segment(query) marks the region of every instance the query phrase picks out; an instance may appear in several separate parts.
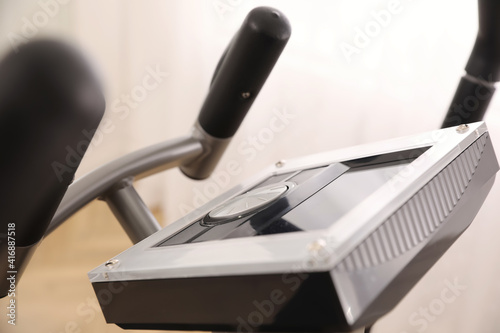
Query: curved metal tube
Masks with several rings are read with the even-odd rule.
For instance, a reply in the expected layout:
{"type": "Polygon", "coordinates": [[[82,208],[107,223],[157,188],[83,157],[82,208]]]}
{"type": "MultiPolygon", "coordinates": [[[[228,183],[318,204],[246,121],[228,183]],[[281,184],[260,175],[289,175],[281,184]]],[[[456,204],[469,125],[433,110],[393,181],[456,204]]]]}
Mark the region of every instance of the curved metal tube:
{"type": "Polygon", "coordinates": [[[50,234],[54,230],[68,218],[81,208],[94,199],[100,196],[116,183],[126,178],[132,177],[139,179],[179,165],[198,156],[203,153],[203,146],[199,140],[191,136],[187,136],[182,138],[164,142],[145,148],[129,154],[110,162],[79,179],[70,185],[47,230],[46,235],[50,234]]]}

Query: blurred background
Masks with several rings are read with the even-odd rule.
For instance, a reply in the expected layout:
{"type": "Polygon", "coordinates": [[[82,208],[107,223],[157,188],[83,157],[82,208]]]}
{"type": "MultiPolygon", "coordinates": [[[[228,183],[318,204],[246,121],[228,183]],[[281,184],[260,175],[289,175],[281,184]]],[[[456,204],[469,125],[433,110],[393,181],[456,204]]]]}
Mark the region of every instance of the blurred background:
{"type": "MultiPolygon", "coordinates": [[[[186,134],[195,120],[219,57],[249,11],[260,5],[272,6],[284,12],[292,24],[292,36],[282,56],[211,179],[203,181],[190,181],[177,170],[171,170],[137,183],[138,190],[164,226],[276,161],[348,146],[413,134],[439,128],[471,50],[477,30],[477,1],[429,0],[318,0],[300,1],[268,0],[107,0],[0,0],[0,50],[3,55],[16,49],[19,44],[37,38],[52,37],[72,42],[87,55],[101,79],[107,102],[107,110],[101,127],[79,169],[78,176],[127,153],[160,141],[186,134]],[[155,72],[155,87],[141,95],[143,80],[155,72]],[[266,136],[273,117],[281,118],[282,130],[266,136]],[[228,161],[236,161],[240,167],[236,175],[227,176],[228,161]]],[[[75,215],[42,243],[18,286],[18,318],[16,326],[7,325],[4,314],[0,322],[0,332],[74,333],[87,332],[120,332],[119,328],[105,323],[86,275],[89,270],[129,247],[131,243],[103,202],[96,201],[75,215]]],[[[497,182],[473,225],[467,231],[395,309],[375,325],[373,332],[498,332],[500,326],[499,243],[500,186],[497,182]],[[449,285],[460,284],[453,302],[444,304],[440,298],[449,285]]],[[[500,149],[500,100],[497,95],[490,106],[486,119],[496,148],[500,149]]]]}

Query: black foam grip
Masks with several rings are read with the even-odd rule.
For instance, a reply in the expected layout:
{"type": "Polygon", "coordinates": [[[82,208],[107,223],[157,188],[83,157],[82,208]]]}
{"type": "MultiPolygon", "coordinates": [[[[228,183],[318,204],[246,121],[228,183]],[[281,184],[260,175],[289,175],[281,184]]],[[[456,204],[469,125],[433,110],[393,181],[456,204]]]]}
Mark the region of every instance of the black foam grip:
{"type": "Polygon", "coordinates": [[[15,234],[16,246],[29,246],[39,241],[43,236],[61,200],[73,178],[76,170],[104,113],[105,103],[100,87],[80,54],[65,44],[53,41],[36,41],[20,47],[18,51],[10,53],[0,64],[0,175],[1,179],[0,194],[0,234],[4,237],[9,225],[15,224],[15,234]]]}
{"type": "Polygon", "coordinates": [[[282,13],[275,9],[266,7],[260,7],[252,10],[248,15],[237,33],[227,48],[218,64],[210,89],[201,109],[198,120],[202,128],[210,135],[220,138],[228,138],[234,135],[272,70],[287,42],[291,33],[291,28],[287,19],[282,13]]]}
{"type": "Polygon", "coordinates": [[[479,29],[476,41],[470,57],[465,69],[467,73],[473,76],[478,77],[486,81],[490,81],[496,82],[500,81],[500,1],[496,0],[479,0],[479,29]]]}

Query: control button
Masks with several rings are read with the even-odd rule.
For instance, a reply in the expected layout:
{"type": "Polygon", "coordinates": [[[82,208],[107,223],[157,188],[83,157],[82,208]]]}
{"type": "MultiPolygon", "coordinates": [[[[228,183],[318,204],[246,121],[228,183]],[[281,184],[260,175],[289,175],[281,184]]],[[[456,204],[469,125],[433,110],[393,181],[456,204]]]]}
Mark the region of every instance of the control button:
{"type": "Polygon", "coordinates": [[[289,184],[284,183],[282,184],[275,184],[255,189],[234,198],[220,206],[212,210],[208,215],[212,223],[230,219],[238,218],[256,211],[280,198],[289,188],[289,184]]]}

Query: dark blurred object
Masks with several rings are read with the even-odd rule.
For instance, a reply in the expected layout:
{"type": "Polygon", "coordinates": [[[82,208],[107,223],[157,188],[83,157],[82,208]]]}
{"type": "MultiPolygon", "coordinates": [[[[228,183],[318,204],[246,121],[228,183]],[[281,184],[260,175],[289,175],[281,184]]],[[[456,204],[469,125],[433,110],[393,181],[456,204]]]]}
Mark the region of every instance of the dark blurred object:
{"type": "Polygon", "coordinates": [[[14,275],[18,279],[31,254],[41,240],[85,153],[104,113],[105,105],[104,99],[98,84],[81,55],[69,46],[55,41],[37,41],[25,45],[7,55],[0,64],[0,175],[1,179],[0,192],[0,298],[8,293],[10,283],[6,278],[14,275]],[[11,248],[15,242],[15,256],[11,248]]]}
{"type": "Polygon", "coordinates": [[[479,0],[479,29],[475,44],[465,69],[466,73],[461,79],[446,116],[441,127],[444,128],[454,126],[461,124],[481,121],[483,118],[495,91],[494,83],[500,81],[500,1],[496,0],[479,0]]]}

